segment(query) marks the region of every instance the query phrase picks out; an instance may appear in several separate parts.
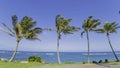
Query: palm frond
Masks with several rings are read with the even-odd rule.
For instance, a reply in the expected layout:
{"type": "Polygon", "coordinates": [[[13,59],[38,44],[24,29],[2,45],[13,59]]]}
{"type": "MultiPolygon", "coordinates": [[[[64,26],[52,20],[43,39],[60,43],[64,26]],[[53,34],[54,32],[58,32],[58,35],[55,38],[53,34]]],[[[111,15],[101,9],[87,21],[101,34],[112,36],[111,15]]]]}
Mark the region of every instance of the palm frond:
{"type": "Polygon", "coordinates": [[[55,29],[49,28],[45,28],[41,30],[45,31],[43,30],[50,31],[57,31],[55,29]]]}
{"type": "Polygon", "coordinates": [[[81,32],[81,37],[83,37],[83,34],[86,32],[84,31],[81,32]]]}
{"type": "Polygon", "coordinates": [[[98,33],[105,33],[105,31],[102,27],[101,29],[96,29],[95,31],[98,33]]]}
{"type": "Polygon", "coordinates": [[[68,23],[72,21],[72,19],[68,19],[67,21],[68,23]]]}
{"type": "Polygon", "coordinates": [[[13,15],[12,18],[12,22],[13,28],[15,26],[18,21],[18,19],[16,15],[13,15]]]}
{"type": "Polygon", "coordinates": [[[55,20],[56,24],[56,28],[58,25],[58,21],[61,15],[59,14],[57,15],[56,16],[55,20]]]}
{"type": "Polygon", "coordinates": [[[38,36],[34,30],[29,30],[31,31],[26,31],[26,33],[24,35],[25,38],[29,40],[38,40],[39,39],[38,36]]]}
{"type": "Polygon", "coordinates": [[[41,41],[39,37],[38,36],[34,36],[34,37],[28,39],[27,37],[26,39],[33,41],[31,40],[36,40],[41,41]]]}
{"type": "Polygon", "coordinates": [[[107,33],[105,34],[113,33],[117,32],[117,29],[120,28],[119,24],[115,22],[109,23],[110,22],[106,22],[103,27],[103,28],[96,31],[99,33],[107,33]]]}
{"type": "Polygon", "coordinates": [[[89,31],[95,31],[95,30],[97,27],[98,25],[99,27],[100,23],[98,19],[91,19],[94,17],[90,16],[88,18],[84,20],[82,27],[84,30],[84,31],[88,32],[89,31]]]}
{"type": "Polygon", "coordinates": [[[66,18],[59,16],[61,15],[57,15],[55,19],[56,25],[56,31],[58,35],[58,38],[61,39],[61,35],[62,33],[65,34],[74,34],[72,33],[78,31],[79,28],[73,27],[75,26],[70,26],[69,23],[70,23],[72,19],[64,19],[66,18]]]}
{"type": "Polygon", "coordinates": [[[120,28],[119,24],[115,22],[113,22],[114,24],[111,23],[112,27],[115,29],[116,29],[120,28]]]}
{"type": "Polygon", "coordinates": [[[32,29],[35,33],[40,34],[38,33],[42,33],[43,29],[38,27],[37,27],[33,29],[32,29]]]}
{"type": "Polygon", "coordinates": [[[14,36],[15,34],[15,32],[4,23],[2,23],[3,26],[8,29],[9,32],[3,30],[3,32],[7,33],[11,36],[14,36]]]}
{"type": "Polygon", "coordinates": [[[90,16],[89,15],[88,20],[91,20],[93,17],[94,16],[90,16]]]}
{"type": "Polygon", "coordinates": [[[36,24],[36,22],[31,20],[34,20],[30,17],[25,16],[25,18],[24,16],[20,23],[23,30],[23,33],[28,30],[32,29],[36,24]]]}
{"type": "Polygon", "coordinates": [[[0,29],[0,31],[4,32],[5,33],[9,34],[9,35],[14,37],[14,35],[9,32],[6,31],[2,29],[0,29]]]}
{"type": "Polygon", "coordinates": [[[93,28],[95,28],[101,24],[98,20],[96,23],[95,22],[93,28]]]}
{"type": "Polygon", "coordinates": [[[67,28],[63,30],[63,33],[66,34],[73,34],[73,32],[76,32],[81,29],[79,27],[69,26],[67,28]]]}

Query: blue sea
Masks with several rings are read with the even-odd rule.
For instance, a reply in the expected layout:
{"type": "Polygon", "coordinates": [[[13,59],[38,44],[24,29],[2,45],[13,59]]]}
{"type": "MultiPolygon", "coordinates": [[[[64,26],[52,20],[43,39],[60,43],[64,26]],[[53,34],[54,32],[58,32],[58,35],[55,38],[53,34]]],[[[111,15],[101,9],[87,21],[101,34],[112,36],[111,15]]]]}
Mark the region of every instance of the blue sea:
{"type": "MultiPolygon", "coordinates": [[[[43,61],[51,63],[57,63],[57,59],[56,52],[34,52],[22,51],[18,51],[16,56],[15,59],[16,60],[28,60],[26,59],[30,56],[41,56],[43,61]]],[[[85,63],[87,60],[87,52],[60,52],[60,56],[61,60],[62,63],[67,62],[75,62],[73,63],[82,62],[84,61],[85,63]]],[[[92,63],[92,61],[96,61],[103,60],[103,62],[106,58],[107,59],[111,61],[115,61],[115,60],[114,56],[112,52],[91,52],[90,55],[90,59],[92,63]]],[[[0,58],[9,59],[10,59],[11,55],[12,55],[13,51],[0,50],[0,58]]],[[[115,53],[117,54],[117,55],[120,60],[120,51],[119,51],[115,53]]]]}

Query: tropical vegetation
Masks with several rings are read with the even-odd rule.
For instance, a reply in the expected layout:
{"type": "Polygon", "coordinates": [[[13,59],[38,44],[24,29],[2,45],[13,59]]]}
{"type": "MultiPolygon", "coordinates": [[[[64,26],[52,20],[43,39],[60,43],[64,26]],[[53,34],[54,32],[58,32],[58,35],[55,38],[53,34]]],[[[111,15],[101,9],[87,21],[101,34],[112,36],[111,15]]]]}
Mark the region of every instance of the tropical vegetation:
{"type": "MultiPolygon", "coordinates": [[[[52,31],[54,29],[48,28],[43,29],[39,27],[34,26],[38,23],[34,21],[33,20],[31,17],[24,16],[20,22],[18,22],[18,17],[15,15],[13,15],[12,18],[12,22],[13,28],[9,28],[6,23],[1,23],[4,27],[8,29],[8,31],[6,31],[0,28],[0,31],[4,32],[15,38],[16,38],[16,47],[9,61],[12,62],[14,59],[16,55],[16,53],[18,49],[19,43],[20,43],[22,39],[33,40],[40,40],[38,34],[42,33],[43,30],[48,30],[52,31]]],[[[89,32],[105,33],[107,37],[108,42],[116,59],[116,61],[119,61],[119,59],[111,43],[110,38],[110,34],[113,33],[117,32],[117,28],[118,30],[120,27],[118,23],[114,22],[111,23],[107,22],[106,22],[102,28],[98,26],[100,26],[100,24],[101,24],[99,19],[93,19],[93,16],[89,16],[87,19],[86,18],[82,24],[81,30],[84,30],[81,32],[81,36],[83,36],[84,32],[86,34],[87,42],[88,50],[87,63],[90,63],[90,45],[89,32]]],[[[73,34],[73,33],[78,31],[79,29],[80,31],[80,27],[71,26],[70,23],[73,20],[71,19],[67,19],[58,14],[57,16],[56,14],[55,20],[55,24],[56,28],[55,30],[57,34],[57,56],[58,64],[61,64],[60,53],[60,43],[59,43],[61,39],[62,34],[66,34],[65,35],[69,34],[73,34]]],[[[30,56],[28,60],[29,61],[42,62],[41,57],[30,56]]],[[[72,62],[67,62],[70,63],[72,62]]]]}
{"type": "Polygon", "coordinates": [[[81,33],[81,37],[83,34],[84,33],[86,33],[88,46],[88,64],[90,61],[90,49],[89,36],[89,32],[91,31],[95,31],[95,29],[96,29],[99,24],[100,26],[100,23],[98,19],[91,19],[94,17],[90,16],[86,19],[85,19],[83,24],[82,27],[84,31],[81,33]]]}
{"type": "Polygon", "coordinates": [[[59,51],[59,40],[61,39],[61,35],[62,33],[65,34],[73,34],[73,32],[78,31],[79,28],[77,28],[73,26],[71,26],[69,25],[72,19],[66,19],[62,17],[59,15],[57,15],[55,19],[56,25],[57,32],[56,30],[57,34],[57,53],[58,63],[61,64],[60,56],[59,51]]]}
{"type": "Polygon", "coordinates": [[[16,55],[17,49],[18,51],[18,46],[20,42],[23,38],[30,40],[40,40],[38,36],[38,34],[42,32],[42,28],[36,27],[35,28],[36,22],[31,20],[34,20],[30,17],[26,17],[28,16],[23,17],[21,21],[19,23],[18,21],[18,17],[15,15],[12,16],[12,21],[13,29],[9,28],[5,23],[2,23],[4,26],[5,27],[10,31],[6,33],[10,34],[9,35],[16,38],[16,47],[12,56],[9,61],[11,61],[9,62],[13,61],[16,55]]]}
{"type": "Polygon", "coordinates": [[[30,56],[28,59],[29,62],[37,62],[42,63],[42,60],[40,56],[30,56]]]}
{"type": "Polygon", "coordinates": [[[110,40],[110,37],[109,37],[111,33],[116,33],[117,31],[118,28],[119,30],[120,26],[117,24],[119,23],[113,22],[112,23],[106,22],[103,27],[96,30],[98,34],[99,33],[103,33],[106,34],[108,41],[114,55],[116,59],[116,61],[120,61],[119,60],[115,52],[110,40]]]}

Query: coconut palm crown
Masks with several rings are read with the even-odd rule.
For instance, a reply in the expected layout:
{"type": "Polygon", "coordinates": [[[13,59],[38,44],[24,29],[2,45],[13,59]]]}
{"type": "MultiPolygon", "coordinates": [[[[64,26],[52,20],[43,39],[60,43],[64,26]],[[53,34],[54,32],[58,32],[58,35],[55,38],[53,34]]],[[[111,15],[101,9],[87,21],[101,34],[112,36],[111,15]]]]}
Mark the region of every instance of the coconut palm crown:
{"type": "Polygon", "coordinates": [[[106,22],[103,27],[104,28],[100,28],[95,31],[98,33],[105,33],[107,37],[108,41],[113,53],[116,59],[116,61],[120,61],[119,60],[117,56],[111,43],[109,35],[112,33],[116,33],[118,31],[116,30],[120,28],[120,27],[118,23],[114,22],[111,23],[107,22],[106,22]]]}
{"type": "Polygon", "coordinates": [[[9,61],[13,61],[16,55],[16,53],[18,49],[19,42],[24,38],[30,40],[40,40],[38,36],[38,34],[42,32],[42,28],[36,27],[35,28],[36,22],[31,20],[33,19],[30,17],[26,17],[28,16],[23,17],[23,19],[19,22],[18,23],[18,19],[16,15],[13,15],[12,17],[12,21],[13,29],[9,28],[5,23],[1,23],[9,30],[9,33],[7,33],[11,36],[15,37],[16,39],[16,43],[17,41],[16,47],[12,56],[9,61]]]}
{"type": "Polygon", "coordinates": [[[100,23],[98,19],[91,19],[94,17],[90,16],[88,18],[84,20],[82,27],[84,31],[81,33],[81,37],[84,33],[86,33],[88,46],[88,64],[90,61],[90,49],[89,36],[89,32],[91,31],[95,31],[98,25],[100,25],[100,23]]]}

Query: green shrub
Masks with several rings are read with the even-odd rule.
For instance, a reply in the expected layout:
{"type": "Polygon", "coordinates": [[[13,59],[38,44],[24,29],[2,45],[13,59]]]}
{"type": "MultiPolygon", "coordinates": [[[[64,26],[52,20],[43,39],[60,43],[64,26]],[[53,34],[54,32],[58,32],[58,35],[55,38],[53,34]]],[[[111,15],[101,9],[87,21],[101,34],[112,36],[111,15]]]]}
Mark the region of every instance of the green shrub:
{"type": "Polygon", "coordinates": [[[28,59],[29,62],[40,62],[41,64],[42,60],[40,56],[30,56],[28,59]]]}
{"type": "Polygon", "coordinates": [[[34,62],[35,60],[35,56],[30,56],[28,59],[29,62],[34,62]]]}
{"type": "Polygon", "coordinates": [[[36,56],[35,59],[36,62],[42,62],[41,59],[41,57],[40,56],[36,56]]]}

